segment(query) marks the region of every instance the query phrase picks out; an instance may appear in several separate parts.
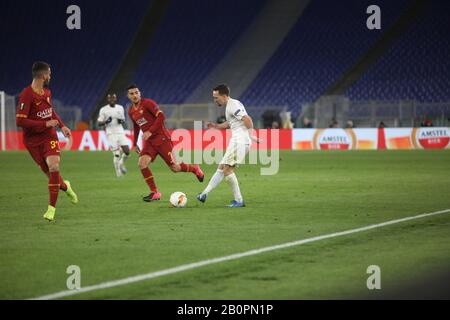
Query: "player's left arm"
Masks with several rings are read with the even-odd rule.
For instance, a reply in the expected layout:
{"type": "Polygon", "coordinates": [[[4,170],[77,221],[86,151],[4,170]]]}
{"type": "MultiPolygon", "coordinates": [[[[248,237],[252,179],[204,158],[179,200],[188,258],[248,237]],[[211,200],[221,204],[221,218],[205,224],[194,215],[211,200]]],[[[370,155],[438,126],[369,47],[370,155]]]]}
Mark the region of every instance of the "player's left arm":
{"type": "Polygon", "coordinates": [[[58,121],[59,126],[64,136],[67,138],[71,137],[71,131],[63,122],[59,116],[54,109],[52,112],[52,118],[58,121]]]}
{"type": "Polygon", "coordinates": [[[245,109],[242,104],[237,104],[239,105],[232,105],[232,110],[231,108],[234,117],[239,120],[243,122],[245,126],[248,130],[250,135],[251,140],[259,143],[263,140],[257,138],[254,131],[252,118],[248,115],[245,109]]]}
{"type": "Polygon", "coordinates": [[[122,107],[119,112],[120,113],[120,117],[118,119],[118,123],[122,125],[125,123],[125,115],[124,110],[122,107]]]}
{"type": "Polygon", "coordinates": [[[249,131],[251,140],[256,141],[254,142],[260,143],[262,140],[256,137],[255,131],[254,131],[252,118],[249,115],[245,114],[247,115],[243,115],[241,119],[246,127],[249,131]]]}
{"type": "Polygon", "coordinates": [[[48,101],[52,107],[52,118],[53,120],[57,120],[59,126],[64,136],[67,138],[71,137],[71,130],[65,125],[53,106],[53,104],[49,101],[52,99],[52,95],[50,91],[49,94],[48,101]]]}
{"type": "Polygon", "coordinates": [[[100,128],[101,127],[106,125],[106,121],[104,112],[104,108],[101,108],[99,112],[99,115],[97,119],[97,124],[100,128]]]}
{"type": "Polygon", "coordinates": [[[156,104],[152,104],[154,105],[146,105],[146,109],[155,117],[155,120],[149,129],[145,132],[144,133],[144,138],[148,139],[148,138],[161,128],[165,119],[165,115],[164,114],[156,104]],[[148,132],[150,134],[145,134],[148,132]]]}

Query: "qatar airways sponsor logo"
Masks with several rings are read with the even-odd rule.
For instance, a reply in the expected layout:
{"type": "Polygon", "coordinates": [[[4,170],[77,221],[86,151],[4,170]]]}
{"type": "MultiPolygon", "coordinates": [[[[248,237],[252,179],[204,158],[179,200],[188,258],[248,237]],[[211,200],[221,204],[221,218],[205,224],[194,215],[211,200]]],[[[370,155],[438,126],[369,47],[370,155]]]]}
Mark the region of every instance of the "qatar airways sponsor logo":
{"type": "Polygon", "coordinates": [[[142,126],[146,124],[147,123],[148,123],[146,119],[145,118],[141,118],[137,120],[136,119],[136,123],[140,126],[142,126]]]}
{"type": "Polygon", "coordinates": [[[419,146],[425,149],[442,149],[447,147],[450,141],[450,132],[449,128],[418,128],[412,138],[415,139],[419,146]]]}
{"type": "Polygon", "coordinates": [[[52,108],[47,108],[47,109],[40,111],[36,113],[37,117],[41,118],[42,119],[48,118],[52,116],[52,108]]]}

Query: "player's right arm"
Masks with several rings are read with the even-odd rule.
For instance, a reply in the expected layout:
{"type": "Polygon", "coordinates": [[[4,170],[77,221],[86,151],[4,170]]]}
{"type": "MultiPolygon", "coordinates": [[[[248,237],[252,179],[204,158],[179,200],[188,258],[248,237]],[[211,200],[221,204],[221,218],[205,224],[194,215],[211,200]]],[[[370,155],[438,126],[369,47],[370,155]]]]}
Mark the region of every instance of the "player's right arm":
{"type": "Polygon", "coordinates": [[[144,108],[156,118],[150,128],[146,131],[145,130],[143,138],[146,140],[152,135],[156,133],[163,125],[165,119],[165,115],[159,107],[155,102],[149,102],[145,104],[144,103],[144,108]]]}
{"type": "Polygon", "coordinates": [[[19,100],[16,112],[16,126],[24,128],[33,128],[37,132],[41,132],[45,131],[48,127],[55,127],[59,125],[58,120],[54,119],[46,121],[38,120],[28,119],[30,111],[32,100],[32,96],[25,91],[19,96],[19,100]]]}
{"type": "Polygon", "coordinates": [[[120,117],[118,120],[118,123],[123,125],[124,123],[125,125],[125,113],[123,107],[122,107],[119,109],[120,117]]]}
{"type": "Polygon", "coordinates": [[[210,130],[211,128],[220,129],[228,129],[230,127],[228,121],[226,121],[224,122],[219,124],[217,123],[209,122],[208,121],[207,126],[210,130]]]}
{"type": "Polygon", "coordinates": [[[98,126],[104,126],[112,121],[112,119],[110,116],[107,120],[103,108],[101,108],[99,114],[99,116],[97,120],[98,126]]]}
{"type": "Polygon", "coordinates": [[[137,144],[138,139],[140,131],[140,127],[139,126],[134,120],[132,116],[130,110],[131,110],[131,106],[130,109],[128,112],[129,117],[132,121],[134,130],[133,141],[133,146],[134,146],[137,153],[140,154],[140,149],[137,144]]]}

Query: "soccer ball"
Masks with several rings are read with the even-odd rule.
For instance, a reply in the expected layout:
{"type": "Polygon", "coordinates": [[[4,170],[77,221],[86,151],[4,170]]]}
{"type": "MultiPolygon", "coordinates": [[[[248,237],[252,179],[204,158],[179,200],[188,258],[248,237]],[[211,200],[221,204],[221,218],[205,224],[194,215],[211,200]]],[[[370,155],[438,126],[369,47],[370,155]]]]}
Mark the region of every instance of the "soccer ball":
{"type": "Polygon", "coordinates": [[[173,207],[181,208],[186,206],[187,202],[187,198],[185,194],[182,192],[175,192],[171,194],[170,198],[170,202],[173,207]]]}

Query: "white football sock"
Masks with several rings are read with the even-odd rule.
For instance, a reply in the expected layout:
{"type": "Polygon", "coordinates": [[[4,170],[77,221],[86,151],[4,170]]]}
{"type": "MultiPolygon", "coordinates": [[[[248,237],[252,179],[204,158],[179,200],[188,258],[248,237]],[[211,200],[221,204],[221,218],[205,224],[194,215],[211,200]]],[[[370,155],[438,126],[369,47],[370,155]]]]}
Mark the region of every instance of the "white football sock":
{"type": "Polygon", "coordinates": [[[237,178],[234,172],[231,174],[225,177],[225,179],[232,189],[235,201],[241,202],[243,201],[239,185],[237,178]]]}
{"type": "Polygon", "coordinates": [[[122,174],[120,170],[120,153],[117,149],[117,151],[113,151],[113,162],[116,173],[117,176],[121,176],[122,174]]]}
{"type": "Polygon", "coordinates": [[[218,169],[211,178],[208,185],[202,193],[203,194],[207,194],[220,184],[224,176],[223,171],[224,170],[218,169]]]}
{"type": "Polygon", "coordinates": [[[128,155],[126,154],[121,150],[120,165],[123,166],[125,162],[128,159],[128,155]]]}

